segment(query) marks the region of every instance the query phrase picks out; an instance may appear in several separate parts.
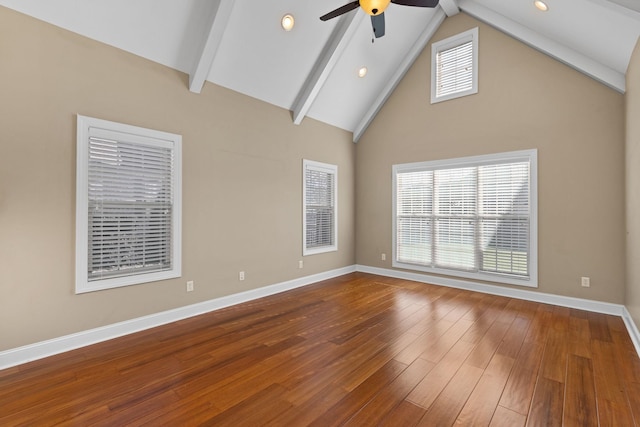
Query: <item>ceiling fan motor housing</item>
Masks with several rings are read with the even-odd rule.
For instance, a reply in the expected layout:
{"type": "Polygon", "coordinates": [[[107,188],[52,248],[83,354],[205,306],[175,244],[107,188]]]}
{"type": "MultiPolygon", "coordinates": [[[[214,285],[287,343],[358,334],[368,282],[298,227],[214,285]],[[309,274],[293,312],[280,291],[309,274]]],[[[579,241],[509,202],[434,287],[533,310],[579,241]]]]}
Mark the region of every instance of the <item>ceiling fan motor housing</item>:
{"type": "Polygon", "coordinates": [[[360,0],[360,6],[368,15],[374,16],[382,14],[385,10],[391,1],[392,0],[360,0]]]}

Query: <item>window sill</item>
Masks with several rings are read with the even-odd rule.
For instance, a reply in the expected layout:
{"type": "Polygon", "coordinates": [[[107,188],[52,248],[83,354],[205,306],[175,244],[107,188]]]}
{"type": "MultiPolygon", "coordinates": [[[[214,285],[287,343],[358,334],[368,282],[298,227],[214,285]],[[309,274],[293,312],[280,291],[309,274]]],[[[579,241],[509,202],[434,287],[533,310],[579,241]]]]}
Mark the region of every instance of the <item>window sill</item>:
{"type": "Polygon", "coordinates": [[[485,282],[490,282],[521,286],[534,288],[538,288],[537,276],[535,273],[530,275],[528,278],[515,276],[506,274],[483,272],[477,272],[445,269],[428,267],[414,264],[393,261],[392,266],[395,268],[447,276],[454,278],[461,278],[477,280],[485,282]]]}

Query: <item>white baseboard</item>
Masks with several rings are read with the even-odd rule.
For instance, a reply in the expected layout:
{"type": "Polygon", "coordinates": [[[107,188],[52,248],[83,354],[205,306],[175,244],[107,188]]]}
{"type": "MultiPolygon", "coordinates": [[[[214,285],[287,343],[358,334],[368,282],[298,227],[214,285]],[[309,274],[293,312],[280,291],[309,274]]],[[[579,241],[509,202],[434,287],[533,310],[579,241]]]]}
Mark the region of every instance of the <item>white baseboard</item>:
{"type": "Polygon", "coordinates": [[[513,298],[526,300],[578,309],[612,315],[623,316],[624,305],[597,301],[564,296],[538,292],[522,289],[517,289],[501,286],[480,283],[464,280],[438,276],[365,266],[361,265],[356,266],[357,271],[426,283],[474,291],[513,298]]]}
{"type": "Polygon", "coordinates": [[[100,342],[198,315],[241,303],[272,295],[356,271],[355,265],[341,268],[292,280],[199,303],[125,321],[64,336],[16,348],[0,352],[0,370],[100,342]]]}
{"type": "Polygon", "coordinates": [[[490,294],[556,305],[612,315],[621,316],[637,351],[640,357],[640,333],[627,309],[622,305],[511,288],[431,275],[359,265],[341,268],[219,298],[146,316],[56,338],[0,352],[0,370],[93,344],[216,310],[311,284],[357,271],[361,272],[474,291],[490,294]]]}
{"type": "Polygon", "coordinates": [[[626,307],[624,307],[623,314],[622,318],[626,326],[637,353],[640,357],[640,332],[633,319],[628,311],[626,307]]]}
{"type": "Polygon", "coordinates": [[[639,357],[640,357],[640,333],[627,309],[624,305],[570,297],[533,291],[479,283],[463,280],[404,271],[380,268],[361,265],[356,265],[356,271],[397,278],[474,291],[490,294],[544,303],[622,317],[639,357]]]}

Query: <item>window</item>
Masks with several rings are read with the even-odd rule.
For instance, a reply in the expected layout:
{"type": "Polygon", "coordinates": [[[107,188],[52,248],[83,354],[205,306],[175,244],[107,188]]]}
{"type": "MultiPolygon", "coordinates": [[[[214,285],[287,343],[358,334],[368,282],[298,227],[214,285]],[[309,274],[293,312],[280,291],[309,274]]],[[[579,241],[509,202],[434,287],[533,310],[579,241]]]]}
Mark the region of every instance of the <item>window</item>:
{"type": "Polygon", "coordinates": [[[303,159],[303,173],[304,177],[303,194],[303,255],[308,255],[338,250],[337,249],[337,166],[303,159]]]}
{"type": "Polygon", "coordinates": [[[478,89],[478,27],[468,31],[432,44],[431,96],[431,103],[435,103],[477,93],[478,89]]]}
{"type": "Polygon", "coordinates": [[[178,277],[181,275],[181,136],[92,118],[78,115],[77,124],[76,255],[76,293],[80,293],[178,277]]]}
{"type": "Polygon", "coordinates": [[[393,165],[394,188],[393,211],[394,242],[393,267],[529,286],[537,286],[537,150],[522,151],[440,161],[393,165]]]}

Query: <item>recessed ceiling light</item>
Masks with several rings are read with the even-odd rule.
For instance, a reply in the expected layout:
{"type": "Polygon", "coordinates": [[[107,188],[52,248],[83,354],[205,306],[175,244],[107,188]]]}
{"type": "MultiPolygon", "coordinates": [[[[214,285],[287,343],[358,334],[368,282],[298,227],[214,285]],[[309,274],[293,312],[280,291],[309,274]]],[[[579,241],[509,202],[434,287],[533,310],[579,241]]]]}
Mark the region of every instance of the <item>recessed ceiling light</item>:
{"type": "Polygon", "coordinates": [[[367,67],[363,66],[358,71],[358,76],[361,78],[365,77],[368,71],[367,67]]]}
{"type": "Polygon", "coordinates": [[[540,0],[535,0],[534,3],[535,7],[541,11],[545,11],[544,12],[548,11],[549,7],[548,6],[544,1],[540,0]]]}
{"type": "Polygon", "coordinates": [[[294,18],[291,14],[287,14],[282,17],[281,24],[282,28],[286,31],[290,31],[293,29],[294,25],[294,18]]]}

